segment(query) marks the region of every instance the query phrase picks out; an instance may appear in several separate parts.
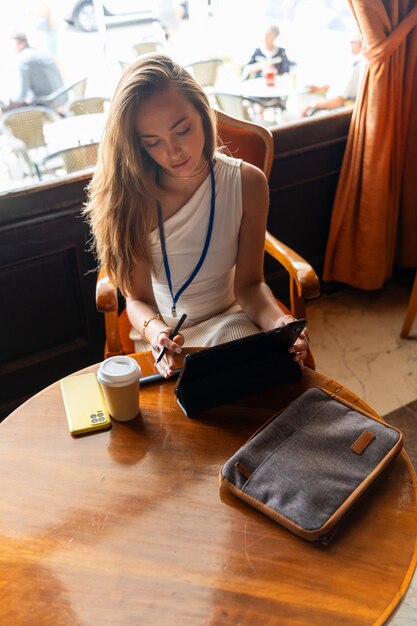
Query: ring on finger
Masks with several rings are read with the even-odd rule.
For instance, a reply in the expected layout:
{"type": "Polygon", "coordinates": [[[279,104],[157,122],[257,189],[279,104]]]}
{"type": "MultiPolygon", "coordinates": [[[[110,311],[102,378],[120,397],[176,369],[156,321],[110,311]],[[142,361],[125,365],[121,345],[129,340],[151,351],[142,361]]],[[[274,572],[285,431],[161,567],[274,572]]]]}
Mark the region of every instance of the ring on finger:
{"type": "Polygon", "coordinates": [[[159,345],[155,344],[152,347],[152,348],[155,352],[159,352],[160,350],[160,349],[159,345]]]}

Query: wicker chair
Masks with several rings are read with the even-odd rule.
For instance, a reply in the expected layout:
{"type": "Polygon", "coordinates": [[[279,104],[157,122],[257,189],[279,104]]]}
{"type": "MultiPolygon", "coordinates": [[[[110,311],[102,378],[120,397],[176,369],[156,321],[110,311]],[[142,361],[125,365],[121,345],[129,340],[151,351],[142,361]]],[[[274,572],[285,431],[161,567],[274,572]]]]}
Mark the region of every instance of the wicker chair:
{"type": "Polygon", "coordinates": [[[239,119],[251,121],[251,117],[248,100],[241,96],[232,94],[213,92],[212,96],[215,100],[218,109],[231,116],[239,119]]]}
{"type": "Polygon", "coordinates": [[[264,109],[256,99],[234,94],[221,93],[214,91],[209,94],[209,97],[213,104],[214,108],[218,109],[231,116],[240,119],[254,122],[266,126],[276,126],[276,121],[267,121],[263,115],[264,109]]]}
{"type": "Polygon", "coordinates": [[[44,126],[46,123],[56,121],[62,118],[52,109],[38,106],[29,106],[8,111],[3,114],[0,122],[2,132],[10,138],[10,145],[15,152],[24,158],[29,168],[31,175],[36,175],[40,180],[42,173],[42,165],[47,153],[47,147],[44,134],[44,126]]]}
{"type": "Polygon", "coordinates": [[[197,82],[203,87],[213,87],[216,82],[218,70],[223,61],[219,59],[210,59],[208,60],[200,61],[191,63],[185,66],[185,69],[190,72],[197,82]]]}
{"type": "Polygon", "coordinates": [[[132,47],[133,52],[137,56],[141,56],[141,55],[161,50],[162,47],[160,43],[156,41],[144,41],[136,43],[132,47]]]}
{"type": "Polygon", "coordinates": [[[36,104],[41,106],[50,107],[54,109],[59,108],[61,113],[61,108],[65,106],[69,102],[77,98],[84,97],[88,78],[84,78],[68,85],[64,86],[46,96],[37,97],[36,104]]]}
{"type": "Polygon", "coordinates": [[[122,70],[123,71],[128,68],[131,64],[132,63],[131,61],[127,61],[119,59],[119,64],[122,70]]]}
{"type": "Polygon", "coordinates": [[[110,102],[110,99],[108,98],[97,96],[92,97],[85,97],[76,99],[68,104],[67,111],[68,115],[80,115],[98,113],[102,113],[105,111],[105,107],[106,103],[110,102]]]}
{"type": "Polygon", "coordinates": [[[54,173],[59,174],[60,170],[64,169],[67,174],[94,168],[97,160],[98,149],[99,143],[91,143],[61,150],[53,153],[47,156],[44,161],[45,168],[54,173]]]}

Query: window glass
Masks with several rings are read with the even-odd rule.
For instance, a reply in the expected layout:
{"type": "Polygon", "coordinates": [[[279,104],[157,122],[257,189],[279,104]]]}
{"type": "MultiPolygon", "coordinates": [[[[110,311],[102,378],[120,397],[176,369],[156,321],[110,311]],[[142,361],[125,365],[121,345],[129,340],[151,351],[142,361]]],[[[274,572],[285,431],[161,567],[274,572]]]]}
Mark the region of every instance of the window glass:
{"type": "Polygon", "coordinates": [[[75,176],[94,164],[98,144],[111,97],[124,68],[140,54],[154,49],[164,51],[190,70],[207,89],[213,104],[231,114],[273,127],[300,121],[308,106],[344,93],[354,60],[351,42],[354,38],[354,23],[347,0],[175,0],[20,0],[3,6],[0,24],[0,52],[4,61],[0,66],[0,103],[2,110],[0,132],[0,192],[41,184],[65,176],[75,176]],[[193,63],[216,59],[216,64],[193,65],[193,63]]]}

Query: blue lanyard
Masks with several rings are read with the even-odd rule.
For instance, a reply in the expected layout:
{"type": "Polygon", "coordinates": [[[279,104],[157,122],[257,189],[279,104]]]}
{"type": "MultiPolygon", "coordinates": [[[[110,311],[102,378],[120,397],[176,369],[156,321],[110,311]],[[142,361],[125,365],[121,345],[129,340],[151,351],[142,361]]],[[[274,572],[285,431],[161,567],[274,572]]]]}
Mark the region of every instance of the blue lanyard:
{"type": "MultiPolygon", "coordinates": [[[[209,162],[211,181],[211,200],[209,222],[205,243],[199,260],[197,264],[189,277],[186,281],[174,295],[173,291],[170,268],[166,249],[164,229],[163,225],[161,205],[157,200],[157,208],[161,247],[166,275],[173,303],[171,308],[172,316],[176,318],[176,304],[180,296],[191,283],[199,271],[206,257],[210,242],[213,228],[215,209],[215,181],[213,165],[211,161],[209,162]]],[[[156,169],[156,182],[159,183],[159,168],[156,169]]]]}

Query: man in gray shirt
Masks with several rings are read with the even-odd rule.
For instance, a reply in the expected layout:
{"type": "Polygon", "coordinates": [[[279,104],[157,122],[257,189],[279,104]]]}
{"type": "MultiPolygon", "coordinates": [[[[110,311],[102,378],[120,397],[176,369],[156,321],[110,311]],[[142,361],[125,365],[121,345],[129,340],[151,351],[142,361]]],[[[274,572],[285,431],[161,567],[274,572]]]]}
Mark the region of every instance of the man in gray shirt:
{"type": "MultiPolygon", "coordinates": [[[[363,54],[363,43],[362,38],[359,32],[355,32],[350,39],[351,51],[355,58],[351,71],[349,79],[343,90],[342,94],[333,96],[333,97],[318,101],[305,109],[302,114],[303,117],[309,116],[319,111],[325,111],[342,107],[352,103],[356,100],[362,77],[366,64],[363,54]]],[[[310,93],[320,93],[320,90],[327,91],[328,85],[322,87],[310,86],[310,93]]]]}
{"type": "MultiPolygon", "coordinates": [[[[49,53],[42,50],[31,47],[28,42],[27,36],[23,33],[15,33],[12,38],[15,40],[19,58],[20,90],[10,104],[18,105],[37,104],[37,98],[50,94],[63,86],[63,81],[59,70],[53,58],[49,53]]],[[[54,106],[58,108],[67,102],[67,95],[63,94],[60,98],[54,101],[54,106]]]]}

